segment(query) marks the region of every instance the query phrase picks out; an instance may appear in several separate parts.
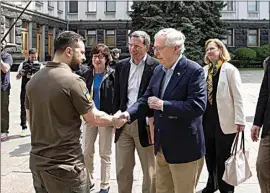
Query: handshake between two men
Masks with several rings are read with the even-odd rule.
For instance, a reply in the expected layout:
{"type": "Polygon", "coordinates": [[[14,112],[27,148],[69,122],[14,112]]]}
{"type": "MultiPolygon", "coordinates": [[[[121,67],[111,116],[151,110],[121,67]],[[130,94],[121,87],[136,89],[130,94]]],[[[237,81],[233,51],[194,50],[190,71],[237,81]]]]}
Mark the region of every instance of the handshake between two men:
{"type": "MultiPolygon", "coordinates": [[[[130,116],[128,112],[127,111],[123,112],[122,113],[119,109],[113,116],[114,121],[113,122],[114,128],[119,128],[123,126],[130,118],[130,116]]],[[[156,110],[163,110],[163,100],[160,99],[154,96],[148,98],[148,104],[151,109],[156,110]]]]}
{"type": "MultiPolygon", "coordinates": [[[[126,124],[130,117],[129,113],[126,111],[124,112],[118,111],[113,115],[109,115],[106,113],[95,108],[93,108],[90,112],[83,115],[84,118],[86,122],[93,124],[91,125],[100,126],[112,126],[115,128],[120,128],[125,124],[126,124]]],[[[163,100],[160,99],[156,97],[153,96],[148,98],[148,104],[151,109],[158,110],[163,110],[163,100]]]]}

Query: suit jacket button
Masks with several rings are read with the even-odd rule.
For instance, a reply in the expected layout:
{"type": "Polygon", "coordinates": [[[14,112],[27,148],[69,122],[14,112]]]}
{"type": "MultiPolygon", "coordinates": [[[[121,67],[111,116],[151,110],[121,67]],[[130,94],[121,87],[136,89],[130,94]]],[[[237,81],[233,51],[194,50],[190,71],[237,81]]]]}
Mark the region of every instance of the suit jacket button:
{"type": "Polygon", "coordinates": [[[159,117],[162,117],[162,114],[159,114],[159,117]]]}

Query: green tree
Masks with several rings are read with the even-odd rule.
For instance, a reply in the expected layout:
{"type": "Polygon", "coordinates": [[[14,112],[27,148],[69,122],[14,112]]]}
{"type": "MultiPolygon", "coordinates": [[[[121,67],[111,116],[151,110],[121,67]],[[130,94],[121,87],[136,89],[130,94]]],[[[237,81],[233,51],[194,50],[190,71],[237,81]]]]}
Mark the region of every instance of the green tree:
{"type": "Polygon", "coordinates": [[[131,31],[138,30],[143,30],[147,32],[152,38],[160,29],[169,27],[181,30],[185,34],[186,38],[185,44],[186,48],[185,55],[191,59],[197,61],[202,60],[204,53],[204,45],[206,40],[210,38],[216,38],[223,39],[227,33],[226,28],[227,24],[220,20],[221,16],[220,12],[225,5],[224,2],[208,1],[207,2],[201,1],[135,1],[133,5],[134,11],[129,15],[132,19],[132,26],[131,31]]]}

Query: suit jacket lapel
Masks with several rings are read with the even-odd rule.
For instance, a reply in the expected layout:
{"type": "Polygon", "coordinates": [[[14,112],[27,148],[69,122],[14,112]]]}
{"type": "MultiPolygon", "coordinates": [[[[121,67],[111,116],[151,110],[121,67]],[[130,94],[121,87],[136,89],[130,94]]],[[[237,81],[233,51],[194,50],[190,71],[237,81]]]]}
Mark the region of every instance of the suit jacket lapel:
{"type": "Polygon", "coordinates": [[[165,98],[169,96],[177,85],[178,85],[178,83],[182,78],[186,70],[187,64],[187,60],[184,55],[176,66],[174,70],[173,74],[166,88],[163,98],[165,98]]]}
{"type": "Polygon", "coordinates": [[[138,95],[138,98],[142,96],[144,93],[144,92],[146,89],[148,82],[148,78],[149,78],[152,71],[152,66],[153,68],[151,61],[150,62],[150,57],[148,54],[145,62],[145,65],[141,81],[138,95]]]}
{"type": "MultiPolygon", "coordinates": [[[[120,84],[123,83],[124,83],[123,86],[123,91],[125,91],[121,94],[123,94],[122,100],[123,99],[127,100],[128,81],[130,68],[130,65],[129,60],[125,65],[124,63],[123,69],[121,73],[123,73],[123,78],[124,79],[120,80],[120,84]]],[[[121,101],[124,102],[126,101],[121,101]]]]}
{"type": "Polygon", "coordinates": [[[160,69],[160,73],[157,73],[161,75],[157,76],[157,80],[155,82],[157,83],[155,84],[159,86],[158,87],[156,95],[159,99],[161,96],[161,89],[163,80],[165,76],[165,73],[163,69],[161,67],[160,69]]]}

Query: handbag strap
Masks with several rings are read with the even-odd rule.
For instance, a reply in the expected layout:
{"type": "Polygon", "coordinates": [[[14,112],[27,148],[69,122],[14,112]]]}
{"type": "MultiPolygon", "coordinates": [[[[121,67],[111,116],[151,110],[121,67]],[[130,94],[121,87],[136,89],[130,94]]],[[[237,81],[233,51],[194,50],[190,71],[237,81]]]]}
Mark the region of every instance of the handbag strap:
{"type": "Polygon", "coordinates": [[[245,142],[244,135],[244,131],[241,132],[242,134],[241,142],[240,149],[242,149],[245,154],[245,142]]]}
{"type": "MultiPolygon", "coordinates": [[[[234,141],[232,145],[233,147],[231,152],[232,153],[230,154],[235,156],[237,152],[238,143],[240,132],[237,132],[236,136],[235,137],[234,141]]],[[[241,139],[240,146],[240,150],[242,149],[245,154],[245,144],[244,135],[244,131],[242,131],[241,134],[242,134],[241,139]]]]}
{"type": "Polygon", "coordinates": [[[231,151],[231,155],[236,155],[238,143],[239,135],[239,131],[236,135],[233,143],[232,146],[233,147],[231,151]]]}

